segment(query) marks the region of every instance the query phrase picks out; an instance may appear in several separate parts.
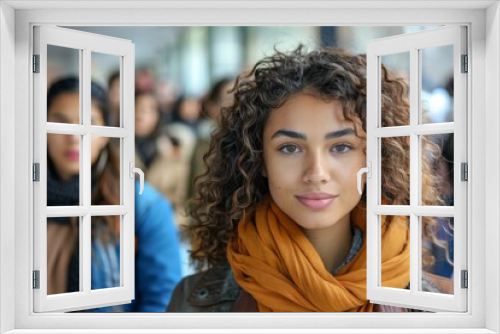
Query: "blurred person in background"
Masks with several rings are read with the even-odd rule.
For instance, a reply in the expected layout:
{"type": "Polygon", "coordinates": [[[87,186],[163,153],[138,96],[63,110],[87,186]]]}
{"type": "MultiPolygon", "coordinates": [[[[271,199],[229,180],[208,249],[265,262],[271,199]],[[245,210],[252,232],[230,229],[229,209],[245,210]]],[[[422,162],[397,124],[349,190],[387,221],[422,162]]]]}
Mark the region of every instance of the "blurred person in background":
{"type": "Polygon", "coordinates": [[[197,139],[194,134],[185,124],[170,124],[165,132],[162,132],[161,112],[158,101],[154,94],[150,92],[137,92],[135,99],[135,132],[136,154],[136,166],[144,171],[146,180],[149,182],[173,203],[174,207],[176,220],[181,236],[180,252],[183,274],[193,273],[189,263],[189,245],[182,236],[182,232],[189,222],[185,212],[185,205],[189,182],[191,153],[197,139]]]}
{"type": "MultiPolygon", "coordinates": [[[[172,111],[172,121],[163,127],[163,133],[165,133],[179,146],[179,157],[183,162],[185,168],[183,172],[183,177],[181,182],[184,182],[184,198],[188,198],[188,193],[191,187],[192,160],[195,149],[199,139],[198,134],[198,126],[201,113],[201,108],[199,100],[193,97],[188,97],[182,96],[176,101],[172,111]]],[[[188,221],[187,217],[184,217],[184,222],[188,221]]]]}
{"type": "Polygon", "coordinates": [[[183,215],[187,189],[187,182],[189,175],[189,164],[182,156],[182,149],[179,142],[176,138],[171,139],[161,131],[161,114],[157,98],[152,92],[137,92],[135,98],[135,133],[136,155],[136,166],[144,171],[146,180],[170,200],[174,207],[176,214],[176,221],[179,226],[183,224],[183,215]]]}
{"type": "Polygon", "coordinates": [[[116,71],[109,77],[108,82],[108,102],[110,114],[110,125],[116,127],[120,127],[120,72],[116,71]]]}
{"type": "Polygon", "coordinates": [[[141,67],[136,70],[135,75],[135,91],[138,92],[154,92],[156,88],[156,79],[154,73],[154,71],[150,69],[145,67],[141,67]]]}
{"type": "Polygon", "coordinates": [[[229,107],[233,102],[233,95],[230,91],[234,84],[233,78],[222,78],[216,82],[202,99],[202,106],[203,116],[199,123],[198,129],[199,137],[193,153],[191,164],[191,173],[189,187],[189,198],[194,194],[194,179],[203,172],[203,156],[208,150],[212,132],[218,127],[220,120],[220,113],[222,108],[229,107]]]}
{"type": "Polygon", "coordinates": [[[224,78],[219,80],[214,84],[203,98],[201,103],[202,111],[202,117],[199,123],[199,129],[200,139],[209,139],[213,131],[219,122],[220,113],[222,108],[229,106],[233,103],[233,96],[230,91],[234,84],[234,81],[230,78],[224,78]]]}
{"type": "Polygon", "coordinates": [[[192,96],[180,96],[173,107],[172,114],[172,124],[182,124],[188,127],[198,139],[199,135],[199,126],[201,119],[201,112],[202,114],[201,104],[200,100],[196,97],[192,96]]]}
{"type": "Polygon", "coordinates": [[[172,114],[173,108],[180,95],[179,89],[173,83],[166,80],[162,80],[157,83],[156,88],[156,95],[158,99],[159,104],[162,115],[162,127],[163,127],[172,122],[172,114]]]}
{"type": "MultiPolygon", "coordinates": [[[[161,312],[169,302],[174,287],[181,277],[181,272],[178,235],[171,206],[159,193],[146,182],[144,188],[143,194],[139,195],[139,180],[135,181],[135,299],[128,304],[92,309],[86,311],[105,312],[161,312]]],[[[48,295],[79,291],[79,223],[76,217],[68,218],[49,218],[47,222],[47,235],[48,295]]],[[[47,160],[48,164],[47,195],[47,205],[52,206],[79,205],[79,135],[47,134],[47,160]]],[[[92,216],[91,225],[91,249],[92,253],[91,286],[93,290],[120,286],[120,216],[92,216]]],[[[111,138],[92,136],[91,143],[91,205],[120,205],[120,160],[119,151],[115,150],[120,145],[110,145],[111,138]]],[[[49,89],[47,99],[47,122],[79,124],[79,79],[71,77],[57,81],[49,89]]],[[[97,126],[109,126],[111,116],[108,110],[106,90],[92,81],[91,88],[91,124],[97,126]]]]}

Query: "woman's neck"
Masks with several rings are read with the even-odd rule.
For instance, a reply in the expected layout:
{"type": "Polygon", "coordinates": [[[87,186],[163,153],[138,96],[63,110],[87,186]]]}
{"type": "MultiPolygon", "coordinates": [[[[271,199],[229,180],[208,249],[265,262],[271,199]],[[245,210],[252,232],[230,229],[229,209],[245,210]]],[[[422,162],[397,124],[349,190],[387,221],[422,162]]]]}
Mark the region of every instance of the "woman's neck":
{"type": "Polygon", "coordinates": [[[332,226],[324,229],[310,230],[305,230],[303,231],[320,256],[326,269],[331,272],[343,263],[343,262],[348,255],[352,242],[352,232],[350,224],[350,215],[348,214],[332,226]]]}

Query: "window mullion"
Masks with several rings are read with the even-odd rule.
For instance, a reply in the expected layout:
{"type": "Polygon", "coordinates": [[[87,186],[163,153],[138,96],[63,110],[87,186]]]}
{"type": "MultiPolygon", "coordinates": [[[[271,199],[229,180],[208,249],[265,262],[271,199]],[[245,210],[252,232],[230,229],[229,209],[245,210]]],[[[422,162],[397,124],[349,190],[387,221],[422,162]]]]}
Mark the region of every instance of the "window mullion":
{"type": "MultiPolygon", "coordinates": [[[[83,191],[82,198],[83,206],[90,208],[91,202],[91,135],[90,131],[91,121],[91,50],[88,48],[84,48],[81,66],[80,85],[81,107],[82,125],[88,130],[83,136],[80,160],[80,187],[83,191]]],[[[82,264],[80,269],[81,277],[83,277],[83,291],[90,294],[91,288],[91,216],[89,211],[83,217],[81,238],[82,242],[80,245],[81,254],[83,255],[82,264]]]]}
{"type": "Polygon", "coordinates": [[[420,188],[418,182],[420,173],[419,144],[419,137],[414,131],[419,123],[420,93],[420,75],[419,50],[415,48],[410,48],[410,127],[411,131],[410,136],[410,222],[410,287],[412,294],[418,290],[419,274],[418,252],[420,247],[419,236],[419,220],[414,211],[415,207],[419,205],[419,192],[420,188]]]}

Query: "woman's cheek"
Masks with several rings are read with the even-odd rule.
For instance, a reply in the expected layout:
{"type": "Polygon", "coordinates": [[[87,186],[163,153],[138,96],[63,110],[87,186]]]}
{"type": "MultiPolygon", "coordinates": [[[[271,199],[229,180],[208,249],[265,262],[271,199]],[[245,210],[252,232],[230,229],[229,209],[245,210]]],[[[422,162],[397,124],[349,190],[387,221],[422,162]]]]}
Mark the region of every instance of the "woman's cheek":
{"type": "Polygon", "coordinates": [[[91,141],[91,164],[93,165],[97,160],[102,150],[102,143],[104,138],[98,137],[93,137],[91,141]]]}

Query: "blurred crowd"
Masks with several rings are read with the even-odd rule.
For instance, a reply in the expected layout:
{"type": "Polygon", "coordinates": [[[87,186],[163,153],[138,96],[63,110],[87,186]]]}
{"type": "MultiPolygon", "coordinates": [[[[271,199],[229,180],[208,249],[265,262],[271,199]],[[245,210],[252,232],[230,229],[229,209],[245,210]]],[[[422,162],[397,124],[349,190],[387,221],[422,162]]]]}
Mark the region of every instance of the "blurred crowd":
{"type": "MultiPolygon", "coordinates": [[[[203,155],[207,151],[212,131],[217,125],[221,108],[231,103],[232,78],[221,78],[202,96],[189,96],[171,88],[167,82],[157,83],[152,72],[146,69],[139,69],[136,74],[135,93],[135,166],[141,168],[145,175],[144,193],[139,194],[139,181],[135,181],[135,298],[130,304],[101,307],[84,311],[111,312],[164,312],[174,288],[181,278],[194,272],[189,260],[190,238],[183,232],[190,221],[185,212],[188,197],[193,196],[193,180],[203,171],[203,155]]],[[[81,291],[80,256],[80,223],[77,217],[52,217],[47,219],[47,295],[81,291]]],[[[47,134],[47,206],[71,206],[80,204],[80,135],[47,134]]],[[[91,216],[91,290],[122,287],[120,273],[120,236],[121,216],[91,216]]],[[[120,138],[91,136],[91,205],[120,205],[120,138]]],[[[73,75],[54,79],[49,86],[47,97],[47,122],[80,124],[79,79],[73,75]]],[[[108,87],[91,81],[91,125],[120,127],[120,72],[110,75],[108,87]]]]}
{"type": "MultiPolygon", "coordinates": [[[[189,221],[185,209],[188,198],[194,195],[194,179],[203,172],[203,156],[208,149],[211,133],[217,125],[220,112],[222,107],[229,105],[232,101],[231,89],[233,84],[233,78],[226,77],[217,80],[203,96],[193,96],[184,94],[181,89],[170,87],[166,81],[158,83],[152,71],[143,68],[137,70],[135,88],[135,126],[136,166],[142,169],[145,174],[145,180],[168,200],[174,208],[176,225],[181,236],[181,252],[183,267],[183,276],[192,273],[194,269],[189,265],[188,252],[190,248],[189,237],[183,233],[189,221]]],[[[119,73],[115,73],[109,79],[109,98],[111,111],[114,115],[115,126],[119,126],[119,83],[119,73]]]]}

